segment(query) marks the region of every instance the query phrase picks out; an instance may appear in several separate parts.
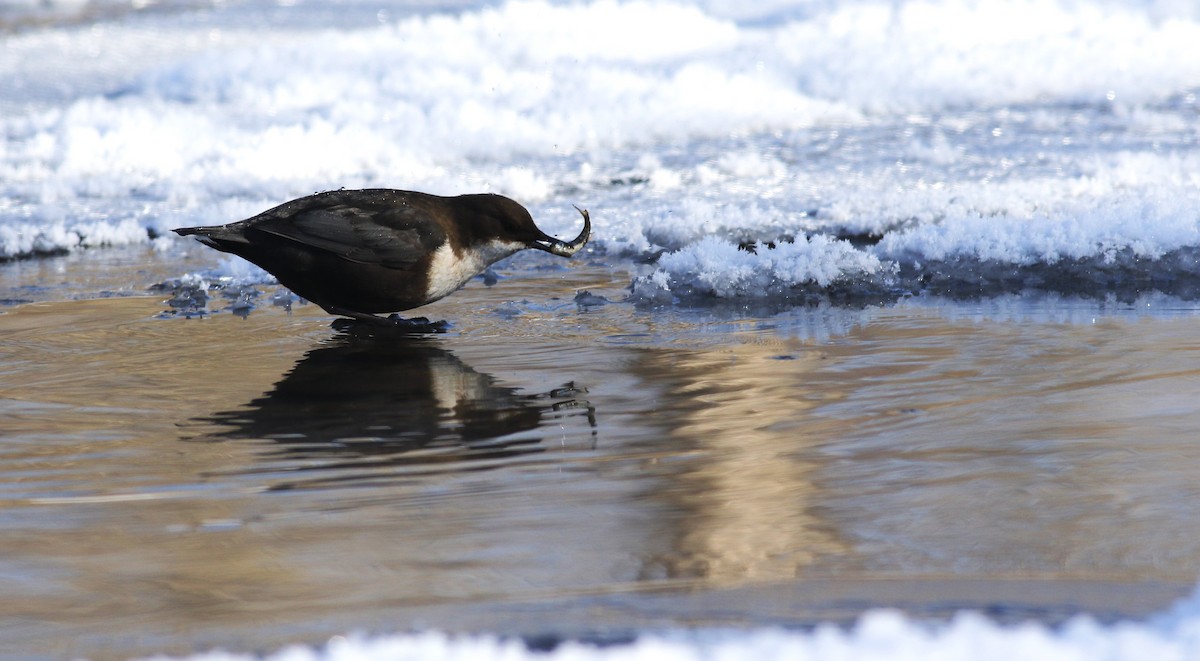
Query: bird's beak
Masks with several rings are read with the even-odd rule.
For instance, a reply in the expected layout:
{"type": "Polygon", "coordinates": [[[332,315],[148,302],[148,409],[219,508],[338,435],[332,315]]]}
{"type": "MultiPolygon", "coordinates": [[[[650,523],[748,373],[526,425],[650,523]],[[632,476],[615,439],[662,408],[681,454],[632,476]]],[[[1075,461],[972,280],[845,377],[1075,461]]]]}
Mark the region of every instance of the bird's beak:
{"type": "Polygon", "coordinates": [[[580,250],[589,240],[591,228],[589,212],[576,206],[576,210],[580,212],[584,221],[584,225],[580,234],[572,242],[566,242],[544,234],[544,239],[537,239],[532,242],[532,247],[563,257],[570,257],[580,250]]]}

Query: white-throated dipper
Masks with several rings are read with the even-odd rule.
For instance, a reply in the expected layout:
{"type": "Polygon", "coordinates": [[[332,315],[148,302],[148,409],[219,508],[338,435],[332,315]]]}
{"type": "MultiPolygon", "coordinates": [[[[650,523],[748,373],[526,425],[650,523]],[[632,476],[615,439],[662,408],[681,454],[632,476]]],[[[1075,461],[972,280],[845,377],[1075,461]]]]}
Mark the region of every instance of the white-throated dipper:
{"type": "Polygon", "coordinates": [[[580,250],[589,239],[591,226],[588,211],[576,208],[583,215],[584,227],[576,239],[566,242],[547,235],[537,227],[528,211],[514,200],[495,194],[474,194],[449,197],[393,189],[333,190],[290,201],[246,220],[220,226],[181,228],[172,231],[184,236],[196,235],[203,244],[247,259],[274,275],[282,285],[333,314],[374,322],[386,321],[375,314],[397,312],[419,307],[447,296],[494,262],[530,247],[568,258],[580,250]]]}

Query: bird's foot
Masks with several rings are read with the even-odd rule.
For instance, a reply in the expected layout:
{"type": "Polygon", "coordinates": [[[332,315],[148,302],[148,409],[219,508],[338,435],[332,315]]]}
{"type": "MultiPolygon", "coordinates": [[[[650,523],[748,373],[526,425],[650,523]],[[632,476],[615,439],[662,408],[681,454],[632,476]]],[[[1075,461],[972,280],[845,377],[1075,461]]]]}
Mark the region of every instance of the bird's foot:
{"type": "Polygon", "coordinates": [[[450,327],[450,323],[445,320],[431,321],[425,317],[401,318],[398,314],[392,313],[385,321],[395,327],[401,328],[416,333],[445,333],[450,327]]]}
{"type": "Polygon", "coordinates": [[[331,313],[349,318],[334,320],[334,327],[341,331],[362,324],[367,324],[373,327],[394,329],[409,333],[445,333],[451,325],[446,320],[432,321],[425,317],[403,318],[396,314],[391,314],[387,318],[376,315],[337,308],[327,310],[331,313]]]}

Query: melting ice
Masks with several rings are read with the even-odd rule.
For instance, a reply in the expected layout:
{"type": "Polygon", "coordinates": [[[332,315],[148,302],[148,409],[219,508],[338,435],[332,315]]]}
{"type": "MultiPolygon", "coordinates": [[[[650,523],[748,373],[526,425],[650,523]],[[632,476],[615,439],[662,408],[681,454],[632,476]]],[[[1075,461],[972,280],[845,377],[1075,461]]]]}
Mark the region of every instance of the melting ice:
{"type": "Polygon", "coordinates": [[[573,203],[590,207],[597,222],[596,249],[653,263],[652,272],[635,283],[635,296],[662,302],[682,297],[774,296],[839,288],[870,293],[935,289],[957,294],[1028,287],[1083,291],[1149,287],[1185,295],[1197,291],[1200,191],[1196,89],[1200,84],[1200,11],[1185,3],[1102,0],[956,0],[765,3],[643,1],[558,4],[535,0],[432,12],[401,4],[379,11],[358,5],[313,3],[275,12],[251,5],[19,32],[5,38],[0,95],[0,257],[145,241],[175,226],[229,222],[293,197],[335,187],[387,186],[450,194],[488,190],[515,196],[554,234],[571,229],[573,203]]]}
{"type": "MultiPolygon", "coordinates": [[[[435,661],[442,659],[580,661],[618,661],[626,659],[670,659],[684,661],[711,659],[786,659],[790,661],[838,659],[873,660],[924,659],[929,661],[1083,659],[1183,661],[1200,657],[1200,601],[1196,594],[1145,623],[1122,622],[1107,627],[1086,616],[1078,616],[1057,629],[1034,623],[1005,627],[975,613],[961,613],[948,623],[936,625],[914,621],[892,610],[870,611],[848,630],[824,624],[809,632],[768,629],[745,632],[730,630],[675,631],[643,635],[629,643],[604,647],[569,641],[548,652],[529,650],[522,641],[485,636],[449,636],[440,632],[372,637],[361,636],[337,637],[322,648],[293,646],[266,656],[267,661],[308,661],[342,659],[417,659],[435,661]]],[[[190,657],[193,661],[241,661],[260,657],[215,651],[190,657]]]]}

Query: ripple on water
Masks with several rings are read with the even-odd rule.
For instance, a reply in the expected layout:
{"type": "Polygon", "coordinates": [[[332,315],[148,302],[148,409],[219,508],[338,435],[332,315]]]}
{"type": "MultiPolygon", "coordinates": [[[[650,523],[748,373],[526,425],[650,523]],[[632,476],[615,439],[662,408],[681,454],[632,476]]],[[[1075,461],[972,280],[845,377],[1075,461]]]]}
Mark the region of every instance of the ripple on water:
{"type": "MultiPolygon", "coordinates": [[[[246,318],[154,319],[160,300],[131,298],[20,306],[0,316],[0,435],[0,575],[10,596],[0,614],[36,623],[19,632],[30,650],[70,628],[84,651],[155,649],[223,644],[263,648],[304,630],[315,638],[351,629],[422,626],[530,632],[639,629],[649,620],[665,624],[807,623],[848,613],[833,585],[867,605],[899,604],[920,614],[964,606],[1050,621],[1085,607],[1116,615],[1145,613],[1187,590],[1199,568],[1198,470],[1194,310],[1139,316],[1091,308],[1061,316],[1062,301],[942,306],[935,300],[857,309],[804,308],[757,317],[714,311],[644,311],[618,302],[581,312],[575,305],[510,319],[486,313],[507,296],[531,299],[565,287],[560,273],[510,282],[513,292],[471,286],[428,311],[455,324],[447,334],[423,337],[341,332],[313,307],[257,309],[246,318]],[[1115,598],[1132,584],[1150,592],[1135,603],[1115,598]],[[1015,595],[996,586],[1019,579],[1038,584],[1015,595]],[[91,607],[93,595],[119,595],[91,607]]],[[[592,288],[609,274],[572,271],[566,288],[592,288]]]]}

